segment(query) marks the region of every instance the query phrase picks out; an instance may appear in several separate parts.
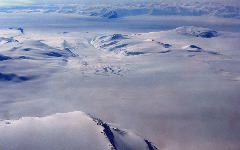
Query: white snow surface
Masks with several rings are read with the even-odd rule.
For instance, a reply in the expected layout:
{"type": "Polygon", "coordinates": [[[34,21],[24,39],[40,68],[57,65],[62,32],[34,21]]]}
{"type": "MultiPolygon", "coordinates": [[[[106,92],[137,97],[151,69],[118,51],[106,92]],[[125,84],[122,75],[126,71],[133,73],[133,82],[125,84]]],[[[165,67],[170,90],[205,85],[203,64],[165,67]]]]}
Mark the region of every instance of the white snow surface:
{"type": "Polygon", "coordinates": [[[23,149],[26,150],[68,150],[78,149],[87,150],[136,150],[134,149],[143,150],[149,150],[148,146],[145,140],[134,134],[130,132],[114,128],[108,125],[110,131],[106,132],[104,127],[89,116],[82,112],[77,112],[61,113],[52,115],[44,117],[25,117],[18,120],[6,120],[0,122],[0,145],[2,149],[15,150],[23,149]],[[116,146],[109,141],[108,136],[111,136],[109,132],[111,132],[114,143],[116,146]]]}
{"type": "MultiPolygon", "coordinates": [[[[226,18],[206,20],[210,17],[170,17],[164,18],[146,15],[128,17],[119,19],[106,19],[59,13],[14,13],[0,13],[0,92],[0,138],[3,142],[0,148],[23,146],[35,146],[30,143],[39,144],[39,149],[46,149],[49,143],[59,143],[48,146],[53,149],[73,149],[78,146],[84,150],[91,139],[96,145],[92,144],[86,149],[106,148],[125,149],[155,149],[153,145],[144,139],[149,139],[158,149],[169,150],[194,150],[202,149],[239,150],[240,131],[239,122],[240,59],[240,48],[239,20],[226,18]],[[82,111],[105,120],[107,123],[78,111],[82,111]],[[36,138],[27,137],[21,138],[25,134],[30,135],[34,134],[36,138]],[[105,128],[108,134],[105,135],[101,133],[105,128]],[[47,138],[42,139],[41,133],[47,138]],[[110,139],[113,134],[115,141],[110,139]],[[61,145],[66,144],[67,148],[61,145]]],[[[22,11],[19,7],[17,11],[22,11]]]]}

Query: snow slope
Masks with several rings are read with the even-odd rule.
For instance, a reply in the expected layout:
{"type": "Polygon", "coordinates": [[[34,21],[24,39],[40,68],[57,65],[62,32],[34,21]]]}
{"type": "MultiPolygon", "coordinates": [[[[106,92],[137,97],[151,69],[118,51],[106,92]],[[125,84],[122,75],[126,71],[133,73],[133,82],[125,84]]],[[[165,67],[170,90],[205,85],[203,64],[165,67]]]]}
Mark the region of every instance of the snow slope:
{"type": "MultiPolygon", "coordinates": [[[[220,59],[227,60],[231,62],[235,62],[239,59],[235,57],[233,58],[229,53],[234,53],[237,57],[239,54],[237,41],[239,40],[239,34],[237,33],[219,32],[206,28],[190,26],[183,26],[185,27],[180,27],[173,30],[158,32],[145,33],[125,34],[119,34],[107,35],[99,36],[95,38],[91,42],[93,46],[101,51],[103,51],[107,54],[119,57],[125,56],[129,56],[148,55],[162,55],[166,54],[173,55],[179,55],[183,57],[187,56],[188,57],[207,57],[199,60],[208,62],[211,67],[211,62],[220,59]],[[218,46],[213,43],[225,43],[224,47],[218,46]]],[[[232,80],[235,80],[239,75],[239,69],[232,72],[228,72],[229,76],[233,75],[232,80]]],[[[220,67],[215,69],[224,71],[224,69],[220,67]]]]}
{"type": "Polygon", "coordinates": [[[169,37],[175,38],[180,37],[184,39],[189,38],[195,39],[199,41],[204,39],[200,39],[202,38],[214,38],[219,36],[222,37],[225,35],[221,35],[216,31],[206,28],[197,27],[191,26],[185,26],[177,28],[175,30],[171,30],[163,32],[142,33],[128,34],[116,34],[99,36],[95,38],[91,41],[91,43],[94,47],[98,49],[116,53],[116,54],[131,55],[139,55],[147,53],[164,53],[171,52],[168,50],[179,49],[192,49],[196,49],[200,50],[203,49],[194,45],[188,45],[184,46],[182,45],[178,45],[178,43],[173,43],[173,41],[170,45],[165,38],[165,34],[169,37]]]}
{"type": "Polygon", "coordinates": [[[68,150],[72,149],[111,150],[158,150],[151,143],[128,131],[122,130],[112,127],[108,124],[104,122],[99,119],[93,118],[86,114],[78,111],[69,113],[55,114],[50,116],[42,117],[25,117],[18,120],[8,120],[0,121],[0,144],[1,148],[11,150],[17,150],[21,149],[30,150],[68,150]]]}
{"type": "Polygon", "coordinates": [[[216,37],[218,36],[218,32],[207,28],[196,27],[192,26],[187,26],[183,27],[180,27],[175,30],[180,34],[193,36],[205,38],[211,38],[216,37]]]}

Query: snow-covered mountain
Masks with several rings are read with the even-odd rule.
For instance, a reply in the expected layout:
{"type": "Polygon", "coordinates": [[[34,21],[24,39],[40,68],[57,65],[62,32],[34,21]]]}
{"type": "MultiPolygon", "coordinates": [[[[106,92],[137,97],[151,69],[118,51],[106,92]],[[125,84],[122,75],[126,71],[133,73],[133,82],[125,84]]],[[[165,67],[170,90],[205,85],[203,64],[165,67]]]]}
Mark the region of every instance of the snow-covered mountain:
{"type": "Polygon", "coordinates": [[[23,149],[26,150],[70,150],[76,149],[89,150],[157,150],[157,148],[150,142],[129,131],[119,129],[108,124],[99,119],[91,117],[82,112],[75,112],[56,114],[50,116],[42,117],[25,117],[18,120],[8,120],[0,121],[0,145],[2,149],[15,150],[23,149]]]}
{"type": "Polygon", "coordinates": [[[11,6],[5,7],[1,7],[0,12],[12,13],[13,12],[38,13],[51,13],[72,14],[92,16],[97,16],[110,19],[115,18],[130,16],[146,15],[159,16],[167,16],[171,15],[172,16],[176,15],[183,16],[213,16],[229,18],[235,18],[239,19],[240,15],[240,6],[233,4],[235,3],[230,3],[204,2],[170,2],[162,1],[144,2],[145,1],[136,3],[136,2],[105,4],[86,5],[82,4],[63,4],[41,5],[19,6],[9,7],[11,6]]]}
{"type": "MultiPolygon", "coordinates": [[[[86,33],[69,32],[45,34],[47,33],[25,33],[24,28],[10,28],[1,30],[0,41],[1,52],[0,54],[1,68],[0,80],[5,81],[22,82],[45,78],[52,75],[52,73],[58,72],[66,69],[70,69],[74,66],[80,68],[77,70],[89,75],[123,75],[127,72],[132,70],[131,67],[127,67],[125,62],[119,61],[117,59],[129,56],[128,60],[131,60],[133,56],[138,57],[144,56],[149,57],[153,55],[169,55],[185,57],[185,56],[192,57],[207,57],[200,60],[209,62],[210,67],[212,63],[211,60],[220,59],[228,59],[228,61],[233,62],[237,61],[238,50],[236,51],[237,45],[236,43],[240,37],[238,33],[217,31],[206,28],[191,26],[184,26],[171,30],[158,32],[140,33],[129,33],[123,34],[119,33],[113,34],[102,34],[98,35],[86,33]],[[87,57],[90,51],[86,51],[86,54],[83,55],[82,49],[91,46],[94,48],[94,59],[87,57]],[[88,38],[87,39],[79,38],[80,33],[88,38]],[[101,61],[95,61],[100,57],[101,57],[101,61]],[[217,45],[213,43],[224,43],[217,45]],[[235,52],[235,56],[230,56],[235,52]]],[[[239,70],[227,71],[232,80],[239,78],[239,70]]],[[[215,66],[214,64],[216,70],[225,70],[225,67],[215,66]]]]}
{"type": "Polygon", "coordinates": [[[100,50],[111,52],[114,52],[115,54],[128,55],[126,56],[133,55],[139,55],[155,53],[167,53],[174,50],[182,49],[182,47],[184,47],[183,49],[194,49],[198,51],[202,50],[202,48],[196,46],[192,44],[193,45],[186,45],[188,46],[180,45],[176,44],[178,43],[173,43],[169,44],[165,39],[166,34],[163,33],[165,33],[169,34],[167,36],[171,35],[172,39],[174,37],[181,37],[181,39],[188,38],[192,38],[197,40],[215,38],[219,37],[224,36],[224,33],[220,33],[214,30],[213,30],[206,28],[191,26],[182,26],[184,27],[179,27],[173,30],[170,30],[166,32],[139,33],[132,34],[126,35],[128,34],[118,34],[98,36],[91,41],[91,44],[96,48],[100,50]]]}

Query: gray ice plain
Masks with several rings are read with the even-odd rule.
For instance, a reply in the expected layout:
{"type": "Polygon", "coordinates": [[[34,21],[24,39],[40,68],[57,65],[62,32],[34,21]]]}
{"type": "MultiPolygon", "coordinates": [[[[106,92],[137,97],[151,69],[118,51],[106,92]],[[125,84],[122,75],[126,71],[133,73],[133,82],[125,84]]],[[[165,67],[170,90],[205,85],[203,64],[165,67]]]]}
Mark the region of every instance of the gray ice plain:
{"type": "Polygon", "coordinates": [[[7,150],[155,150],[240,150],[240,59],[240,27],[239,14],[240,6],[233,4],[208,2],[170,3],[156,1],[152,2],[132,3],[119,5],[81,5],[77,4],[61,5],[47,5],[41,4],[37,5],[12,7],[0,7],[0,149],[7,150]]]}

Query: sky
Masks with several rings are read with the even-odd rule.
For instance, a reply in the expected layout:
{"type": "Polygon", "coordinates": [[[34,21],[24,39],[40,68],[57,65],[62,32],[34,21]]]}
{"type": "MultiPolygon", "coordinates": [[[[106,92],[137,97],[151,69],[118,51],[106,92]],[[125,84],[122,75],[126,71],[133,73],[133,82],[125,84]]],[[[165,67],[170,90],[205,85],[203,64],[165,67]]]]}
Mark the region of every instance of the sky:
{"type": "MultiPolygon", "coordinates": [[[[33,4],[37,4],[41,3],[48,4],[65,3],[67,4],[72,3],[96,3],[117,2],[121,2],[119,1],[125,2],[123,1],[128,2],[128,0],[0,0],[0,5],[20,5],[33,4]]],[[[147,1],[145,0],[130,0],[133,1],[147,1]]],[[[156,0],[151,0],[154,1],[156,0]]]]}
{"type": "Polygon", "coordinates": [[[0,0],[0,6],[13,5],[21,5],[32,4],[33,2],[33,0],[0,0]]]}
{"type": "MultiPolygon", "coordinates": [[[[92,1],[88,0],[0,0],[0,6],[14,5],[18,5],[35,4],[42,3],[47,4],[64,3],[68,3],[66,4],[73,3],[96,3],[113,2],[122,2],[126,1],[129,2],[129,0],[90,0],[92,1]]],[[[228,3],[234,3],[239,4],[239,0],[161,0],[164,1],[188,1],[186,2],[193,1],[201,1],[199,2],[206,1],[212,1],[228,3]]],[[[131,0],[131,2],[134,1],[161,1],[159,0],[131,0]]]]}

